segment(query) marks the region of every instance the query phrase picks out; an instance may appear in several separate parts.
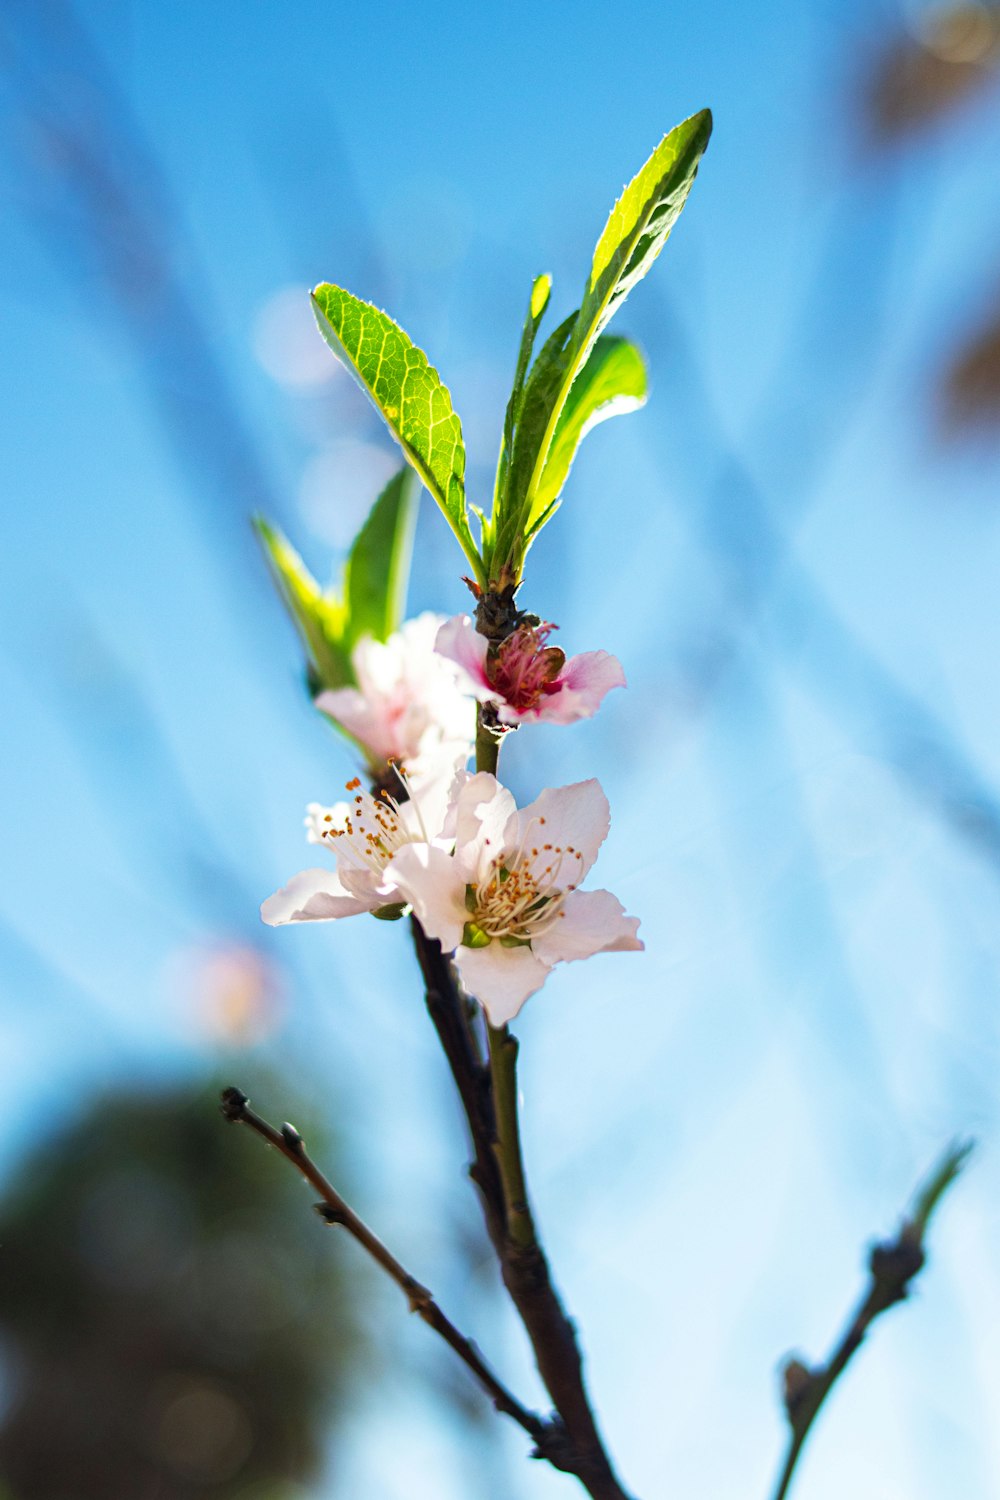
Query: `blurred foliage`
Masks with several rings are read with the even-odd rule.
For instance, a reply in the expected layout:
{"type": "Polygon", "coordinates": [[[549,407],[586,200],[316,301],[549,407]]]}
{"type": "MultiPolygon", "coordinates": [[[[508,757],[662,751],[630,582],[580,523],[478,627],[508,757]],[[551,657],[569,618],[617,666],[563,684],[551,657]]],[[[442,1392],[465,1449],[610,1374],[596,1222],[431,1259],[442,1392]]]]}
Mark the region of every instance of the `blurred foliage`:
{"type": "Polygon", "coordinates": [[[952,435],[1000,430],[1000,312],[994,312],[988,322],[974,330],[965,343],[959,347],[944,373],[940,393],[941,414],[946,431],[952,435]]]}
{"type": "Polygon", "coordinates": [[[0,1493],[12,1500],[187,1500],[208,1494],[220,1500],[281,1500],[320,1471],[346,1372],[361,1350],[328,1240],[310,1225],[300,1183],[273,1158],[221,1122],[213,1089],[184,1089],[168,1093],[122,1093],[96,1101],[82,1119],[37,1149],[0,1207],[0,1341],[5,1365],[3,1416],[0,1420],[0,1493]]]}
{"type": "MultiPolygon", "coordinates": [[[[885,147],[949,119],[955,111],[981,96],[1000,75],[1000,3],[966,3],[934,6],[917,20],[901,24],[880,50],[863,84],[864,116],[871,139],[885,147]]],[[[942,434],[951,437],[1000,431],[1000,320],[994,299],[989,300],[985,315],[957,344],[937,376],[937,400],[942,434]]]]}
{"type": "Polygon", "coordinates": [[[1000,6],[962,3],[940,6],[929,11],[917,30],[904,26],[889,39],[878,55],[865,86],[865,102],[868,125],[875,138],[887,143],[943,117],[985,88],[1000,67],[1000,6]]]}

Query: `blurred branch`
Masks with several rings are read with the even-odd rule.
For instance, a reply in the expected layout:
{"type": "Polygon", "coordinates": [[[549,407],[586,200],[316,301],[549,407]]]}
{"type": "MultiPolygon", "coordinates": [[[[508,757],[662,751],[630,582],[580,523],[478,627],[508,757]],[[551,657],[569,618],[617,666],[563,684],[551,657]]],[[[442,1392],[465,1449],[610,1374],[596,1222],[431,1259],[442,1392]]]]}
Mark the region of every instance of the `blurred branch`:
{"type": "Polygon", "coordinates": [[[791,540],[773,515],[763,489],[716,417],[701,365],[692,348],[680,336],[674,347],[684,364],[685,388],[712,427],[713,439],[722,460],[722,472],[708,504],[694,507],[693,522],[725,577],[731,606],[728,616],[718,616],[692,634],[697,643],[681,656],[685,701],[690,710],[702,706],[743,654],[748,625],[755,622],[768,602],[774,643],[804,670],[810,691],[835,702],[839,719],[845,714],[866,731],[873,722],[880,730],[885,758],[897,775],[938,813],[948,827],[987,861],[992,874],[1000,880],[1000,799],[940,718],[883,666],[829,603],[815,579],[794,557],[791,540]]]}
{"type": "Polygon", "coordinates": [[[516,1421],[537,1443],[537,1456],[555,1460],[559,1443],[559,1431],[522,1406],[494,1375],[471,1342],[460,1333],[440,1309],[428,1289],[412,1277],[338,1193],[308,1156],[300,1133],[287,1123],[279,1131],[250,1108],[247,1096],[235,1086],[223,1090],[221,1110],[228,1122],[245,1124],[293,1164],[322,1200],[316,1207],[324,1221],[344,1228],[406,1295],[409,1305],[457,1354],[490,1396],[496,1409],[516,1421]]]}
{"type": "Polygon", "coordinates": [[[869,134],[881,145],[890,144],[945,117],[977,95],[993,80],[1000,65],[1000,7],[995,3],[959,2],[929,7],[921,16],[898,13],[897,30],[886,40],[863,83],[862,102],[869,134]]]}
{"type": "Polygon", "coordinates": [[[138,356],[164,428],[197,489],[208,492],[213,504],[195,506],[195,518],[219,534],[219,526],[230,548],[237,533],[249,550],[250,540],[244,517],[254,510],[281,515],[280,495],[270,479],[264,454],[240,411],[240,402],[216,354],[218,342],[198,307],[209,300],[202,290],[195,297],[189,289],[195,257],[156,154],[145,139],[134,110],[98,54],[73,5],[60,0],[16,6],[6,18],[4,61],[16,86],[11,95],[20,113],[26,160],[34,171],[33,184],[48,180],[48,194],[34,195],[34,218],[61,258],[77,261],[74,272],[87,271],[88,252],[138,356]]]}
{"type": "Polygon", "coordinates": [[[801,1453],[809,1433],[829,1393],[866,1336],[877,1317],[909,1296],[910,1285],[925,1263],[924,1238],[931,1219],[944,1193],[959,1175],[972,1150],[972,1142],[961,1142],[951,1145],[933,1171],[917,1190],[912,1210],[904,1220],[895,1239],[874,1245],[869,1256],[870,1284],[846,1330],[825,1366],[811,1369],[795,1357],[787,1362],[783,1370],[784,1403],[791,1430],[788,1452],[772,1500],[783,1500],[788,1495],[801,1453]]]}
{"type": "Polygon", "coordinates": [[[992,311],[982,326],[970,334],[954,355],[942,378],[938,398],[941,424],[946,434],[953,437],[975,431],[995,435],[1000,423],[1000,316],[992,311]]]}

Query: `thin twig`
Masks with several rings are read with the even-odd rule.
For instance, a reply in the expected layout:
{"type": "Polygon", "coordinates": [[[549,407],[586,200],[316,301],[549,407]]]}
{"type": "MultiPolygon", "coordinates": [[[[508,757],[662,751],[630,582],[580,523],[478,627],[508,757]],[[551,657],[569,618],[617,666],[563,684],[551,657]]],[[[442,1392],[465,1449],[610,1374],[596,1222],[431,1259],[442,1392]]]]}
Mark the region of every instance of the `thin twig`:
{"type": "Polygon", "coordinates": [[[786,1363],[783,1373],[785,1407],[791,1430],[788,1448],[772,1500],[784,1500],[789,1493],[804,1443],[829,1393],[879,1315],[908,1297],[911,1283],[925,1263],[924,1239],[927,1226],[944,1192],[957,1177],[972,1150],[972,1142],[954,1143],[917,1193],[913,1209],[903,1223],[895,1239],[874,1245],[869,1256],[870,1284],[839,1343],[824,1366],[810,1369],[795,1357],[786,1363]]]}
{"type": "Polygon", "coordinates": [[[302,1137],[294,1127],[286,1123],[279,1131],[249,1107],[248,1097],[235,1086],[223,1090],[221,1110],[228,1121],[247,1125],[291,1162],[320,1196],[319,1213],[326,1222],[344,1227],[401,1289],[408,1301],[410,1310],[417,1313],[458,1355],[489,1395],[496,1409],[515,1420],[535,1441],[539,1457],[550,1457],[553,1436],[558,1444],[559,1435],[552,1425],[522,1406],[493,1373],[474,1346],[441,1311],[430,1291],[408,1272],[344,1200],[306,1153],[302,1137]]]}

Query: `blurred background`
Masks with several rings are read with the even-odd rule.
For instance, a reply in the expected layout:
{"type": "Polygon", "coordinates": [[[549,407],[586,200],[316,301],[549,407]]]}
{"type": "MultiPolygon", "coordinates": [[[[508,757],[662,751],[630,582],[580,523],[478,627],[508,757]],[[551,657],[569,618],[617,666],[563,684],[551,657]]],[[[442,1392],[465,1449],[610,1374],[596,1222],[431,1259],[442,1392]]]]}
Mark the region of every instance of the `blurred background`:
{"type": "MultiPolygon", "coordinates": [[[[824,1355],[859,1291],[864,1242],[894,1227],[911,1187],[950,1136],[973,1132],[981,1151],[934,1226],[932,1263],[912,1304],[887,1318],[831,1402],[800,1471],[802,1500],[1000,1497],[1000,1165],[1000,621],[1000,7],[981,4],[826,3],[437,6],[8,0],[0,21],[3,585],[0,589],[4,899],[0,931],[0,1490],[5,1500],[421,1500],[570,1497],[574,1482],[539,1465],[351,1244],[323,1229],[282,1164],[214,1113],[219,1083],[239,1082],[269,1117],[299,1122],[354,1203],[531,1404],[542,1400],[521,1333],[503,1304],[464,1170],[465,1146],[402,926],[263,930],[257,904],[305,863],[304,803],[334,800],[353,763],[303,695],[299,654],[247,527],[257,508],[282,524],[321,577],[331,573],[397,458],[384,429],[313,330],[306,288],[330,278],[389,309],[442,372],[465,424],[473,497],[486,501],[530,277],[554,273],[554,323],[573,308],[609,205],[667,128],[708,103],[717,129],[687,210],[661,260],[620,319],[652,365],[649,406],[587,439],[558,517],[533,551],[523,603],[558,624],[567,650],[615,650],[631,683],[585,726],[519,734],[505,771],[518,794],[598,773],[614,820],[596,875],[642,918],[647,954],[562,968],[519,1018],[526,1143],[537,1209],[563,1290],[582,1327],[594,1394],[625,1479],[638,1496],[767,1496],[784,1442],[775,1371],[785,1352],[824,1355]]],[[[466,608],[460,552],[426,498],[419,525],[410,610],[466,608]]]]}

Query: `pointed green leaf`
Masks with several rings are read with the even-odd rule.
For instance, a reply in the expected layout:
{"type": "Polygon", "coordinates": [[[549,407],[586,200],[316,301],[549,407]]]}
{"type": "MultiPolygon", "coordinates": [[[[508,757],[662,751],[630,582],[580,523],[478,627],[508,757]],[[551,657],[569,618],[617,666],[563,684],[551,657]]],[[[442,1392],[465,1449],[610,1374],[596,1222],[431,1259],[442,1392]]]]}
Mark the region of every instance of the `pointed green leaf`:
{"type": "Polygon", "coordinates": [[[456,535],[478,579],[483,582],[483,566],[468,525],[464,482],[465,452],[460,421],[452,406],[450,393],[424,354],[395,322],[384,313],[332,284],[321,284],[312,294],[318,325],[325,340],[370,395],[408,459],[440,507],[456,535]]]}
{"type": "Polygon", "coordinates": [[[398,472],[381,493],[353,544],[346,564],[343,589],[346,612],[345,640],[349,649],[365,634],[383,642],[399,627],[404,612],[416,516],[418,490],[412,470],[405,467],[398,472]]]}
{"type": "Polygon", "coordinates": [[[710,111],[703,110],[678,125],[665,136],[642,169],[624,190],[611,213],[596,247],[575,343],[586,348],[635,285],[645,276],[666,242],[692,187],[699,163],[710,138],[712,123],[710,111]]]}
{"type": "Polygon", "coordinates": [[[639,349],[627,339],[603,334],[597,339],[585,364],[572,385],[559,417],[542,474],[533,496],[530,510],[525,519],[527,534],[536,535],[543,513],[548,518],[564,485],[580,442],[592,428],[613,416],[636,410],[646,402],[648,391],[645,363],[639,349]]]}
{"type": "Polygon", "coordinates": [[[537,330],[548,305],[551,293],[551,277],[545,273],[534,280],[524,323],[512,390],[506,409],[503,435],[495,480],[493,509],[489,520],[482,520],[483,556],[488,572],[498,530],[503,530],[511,462],[523,400],[525,383],[537,330]]]}
{"type": "MultiPolygon", "coordinates": [[[[504,566],[519,578],[528,534],[537,534],[542,516],[551,514],[557,493],[549,482],[544,499],[540,492],[553,442],[573,386],[583,370],[601,332],[629,292],[645,275],[662,249],[686,201],[711,132],[711,113],[705,109],[677,126],[663,140],[617,202],[598,241],[580,310],[547,341],[528,377],[509,479],[504,521],[498,528],[489,571],[494,582],[504,566]]],[[[550,481],[556,478],[558,467],[551,472],[550,481]]]]}
{"type": "Polygon", "coordinates": [[[296,551],[282,534],[259,515],[254,520],[254,526],[276,585],[302,640],[317,689],[342,687],[355,681],[348,651],[344,641],[345,611],[343,604],[332,595],[324,594],[296,551]]]}
{"type": "Polygon", "coordinates": [[[491,558],[490,579],[496,583],[504,569],[512,570],[517,577],[524,554],[519,545],[525,529],[526,495],[537,455],[565,377],[567,350],[578,315],[575,311],[550,334],[538,355],[525,383],[513,444],[510,467],[504,492],[499,496],[494,515],[495,535],[491,558]]]}

